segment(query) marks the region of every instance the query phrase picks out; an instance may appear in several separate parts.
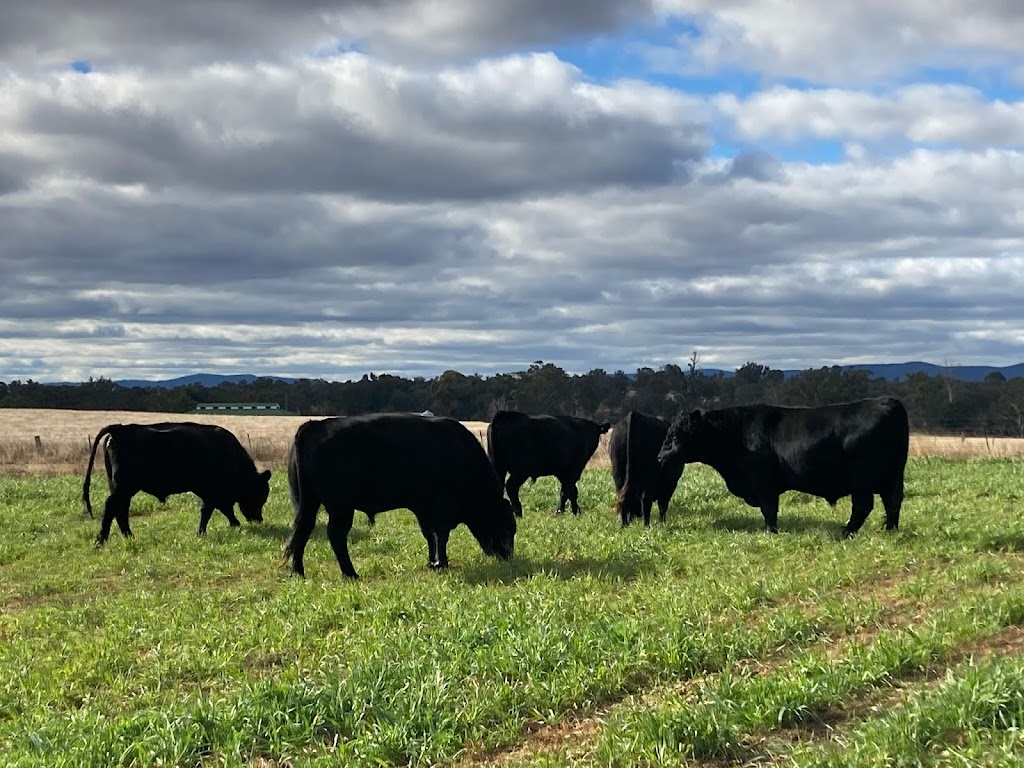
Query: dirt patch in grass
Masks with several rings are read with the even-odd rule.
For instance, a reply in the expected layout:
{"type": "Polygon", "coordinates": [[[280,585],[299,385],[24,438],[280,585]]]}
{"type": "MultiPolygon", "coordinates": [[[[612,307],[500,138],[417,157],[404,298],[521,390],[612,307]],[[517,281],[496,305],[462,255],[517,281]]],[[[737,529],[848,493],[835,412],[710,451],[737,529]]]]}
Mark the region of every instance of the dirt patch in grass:
{"type": "Polygon", "coordinates": [[[524,723],[522,740],[509,747],[486,750],[472,750],[460,760],[452,764],[452,768],[475,768],[479,766],[507,766],[527,762],[539,756],[552,753],[560,749],[572,751],[573,745],[588,745],[597,735],[600,725],[601,711],[585,717],[570,717],[555,724],[548,724],[538,720],[531,720],[524,723]]]}
{"type": "MultiPolygon", "coordinates": [[[[555,724],[548,724],[538,720],[527,721],[524,725],[521,739],[513,744],[485,750],[471,750],[459,761],[453,764],[454,768],[474,768],[493,765],[502,766],[528,762],[564,749],[569,755],[589,753],[598,737],[603,719],[612,708],[632,702],[648,705],[666,695],[683,696],[718,677],[716,671],[649,690],[637,690],[643,684],[624,686],[622,695],[608,698],[595,711],[576,713],[555,724]]],[[[895,576],[883,575],[854,585],[838,587],[830,594],[855,597],[867,594],[890,602],[884,612],[885,620],[869,627],[862,627],[843,641],[855,638],[860,643],[889,626],[895,626],[903,607],[913,604],[915,609],[919,608],[915,601],[902,601],[894,596],[903,579],[895,576]]],[[[753,613],[738,618],[739,623],[749,628],[765,621],[782,606],[800,606],[810,617],[815,614],[818,606],[804,594],[763,603],[753,613]]],[[[786,645],[760,659],[740,659],[730,667],[733,672],[751,671],[766,675],[786,662],[793,647],[786,645]]],[[[731,761],[713,761],[700,761],[700,765],[733,765],[731,761]]],[[[919,609],[910,614],[919,617],[919,609]]]]}
{"type": "Polygon", "coordinates": [[[913,693],[935,688],[944,680],[949,669],[971,658],[978,660],[1016,656],[1024,653],[1024,627],[1015,624],[946,654],[925,668],[898,676],[890,687],[875,690],[859,696],[853,696],[842,708],[824,709],[816,713],[814,718],[794,726],[753,736],[745,746],[747,755],[761,764],[788,763],[785,754],[779,754],[779,744],[794,744],[835,739],[845,726],[876,714],[895,710],[913,693]]]}

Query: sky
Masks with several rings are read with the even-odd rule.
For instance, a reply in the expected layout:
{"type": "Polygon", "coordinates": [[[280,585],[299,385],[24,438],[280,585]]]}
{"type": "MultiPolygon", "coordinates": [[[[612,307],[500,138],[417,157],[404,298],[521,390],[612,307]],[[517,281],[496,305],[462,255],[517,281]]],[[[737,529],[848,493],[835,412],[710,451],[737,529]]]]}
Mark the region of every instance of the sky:
{"type": "Polygon", "coordinates": [[[484,375],[522,370],[538,359],[577,373],[682,365],[697,349],[702,367],[731,369],[752,361],[784,370],[867,362],[1009,365],[1024,360],[1024,3],[1016,0],[314,0],[35,0],[5,8],[0,44],[0,380],[75,381],[93,377],[162,379],[200,371],[347,380],[369,372],[432,377],[448,369],[484,375]]]}

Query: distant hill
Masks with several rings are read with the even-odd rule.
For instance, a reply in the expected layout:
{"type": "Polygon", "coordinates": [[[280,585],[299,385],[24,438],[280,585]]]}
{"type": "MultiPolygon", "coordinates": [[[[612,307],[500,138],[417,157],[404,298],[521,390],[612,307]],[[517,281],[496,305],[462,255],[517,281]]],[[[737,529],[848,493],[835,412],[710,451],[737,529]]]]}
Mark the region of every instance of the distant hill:
{"type": "Polygon", "coordinates": [[[150,387],[173,388],[198,384],[205,387],[215,387],[222,383],[250,383],[259,378],[267,378],[291,384],[295,379],[276,376],[267,377],[248,374],[225,375],[205,373],[199,373],[166,380],[145,380],[135,379],[115,380],[116,384],[126,388],[139,387],[150,387]]]}
{"type": "MultiPolygon", "coordinates": [[[[1006,379],[1024,377],[1024,362],[1005,367],[985,366],[944,366],[918,361],[901,363],[858,364],[838,366],[843,369],[868,370],[874,378],[880,378],[891,381],[904,380],[909,374],[922,372],[930,376],[945,375],[958,380],[973,382],[981,381],[992,372],[1001,372],[1006,379]]],[[[267,378],[286,383],[293,383],[297,379],[278,376],[259,376],[252,374],[242,374],[226,375],[206,373],[200,373],[171,379],[157,380],[126,379],[114,381],[122,387],[151,387],[172,388],[197,384],[206,387],[215,387],[222,383],[248,383],[260,378],[267,378]]],[[[708,376],[732,376],[735,371],[710,368],[698,368],[699,372],[708,376]]],[[[807,369],[782,370],[785,377],[791,377],[807,369]]],[[[627,374],[632,378],[636,374],[627,374]]]]}
{"type": "MultiPolygon", "coordinates": [[[[924,362],[915,361],[906,363],[886,364],[862,364],[843,366],[845,368],[871,371],[873,377],[892,381],[897,379],[902,380],[912,373],[924,373],[930,376],[944,375],[962,381],[983,381],[989,373],[998,372],[1008,379],[1024,376],[1024,363],[1004,367],[984,366],[942,366],[924,362]]],[[[789,375],[798,371],[785,372],[789,375]]]]}

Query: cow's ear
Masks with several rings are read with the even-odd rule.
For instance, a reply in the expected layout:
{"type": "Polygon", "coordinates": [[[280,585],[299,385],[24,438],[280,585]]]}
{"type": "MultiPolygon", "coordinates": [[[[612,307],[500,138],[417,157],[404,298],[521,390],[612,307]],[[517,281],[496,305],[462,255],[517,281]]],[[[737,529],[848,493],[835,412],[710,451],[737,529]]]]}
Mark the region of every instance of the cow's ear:
{"type": "Polygon", "coordinates": [[[605,422],[600,425],[600,430],[601,434],[607,433],[612,427],[611,423],[605,422]]]}
{"type": "Polygon", "coordinates": [[[269,470],[264,470],[260,475],[261,478],[269,482],[271,475],[271,470],[267,469],[269,470]]]}

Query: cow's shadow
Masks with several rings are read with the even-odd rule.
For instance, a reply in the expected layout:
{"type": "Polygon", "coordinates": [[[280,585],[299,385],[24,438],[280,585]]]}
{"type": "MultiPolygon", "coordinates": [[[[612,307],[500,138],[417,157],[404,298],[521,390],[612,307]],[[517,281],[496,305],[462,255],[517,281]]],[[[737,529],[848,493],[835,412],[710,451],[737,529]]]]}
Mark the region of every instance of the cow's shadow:
{"type": "MultiPolygon", "coordinates": [[[[283,523],[263,523],[247,524],[243,523],[250,534],[258,537],[283,543],[291,535],[292,525],[283,523]]],[[[364,526],[353,526],[348,535],[348,541],[350,545],[368,538],[371,532],[364,526]]],[[[309,540],[326,539],[326,525],[320,523],[312,532],[309,540]]]]}
{"type": "Polygon", "coordinates": [[[601,559],[584,556],[571,559],[533,558],[517,556],[506,562],[490,560],[467,565],[452,571],[452,576],[470,584],[511,584],[543,574],[561,580],[570,580],[584,575],[611,582],[626,582],[635,581],[644,573],[654,570],[654,565],[645,558],[639,558],[634,554],[629,556],[614,556],[601,559]]]}
{"type": "Polygon", "coordinates": [[[1015,553],[1024,552],[1024,532],[1020,531],[1011,531],[1006,533],[1001,533],[985,536],[976,548],[980,551],[986,552],[1009,553],[1015,553]]]}
{"type": "MultiPolygon", "coordinates": [[[[816,532],[823,533],[829,538],[838,540],[842,539],[845,528],[845,520],[839,521],[797,514],[784,514],[780,512],[778,520],[778,529],[780,533],[805,533],[816,532]]],[[[728,515],[715,518],[710,524],[712,529],[734,532],[765,533],[764,518],[756,511],[751,515],[728,515]]]]}

